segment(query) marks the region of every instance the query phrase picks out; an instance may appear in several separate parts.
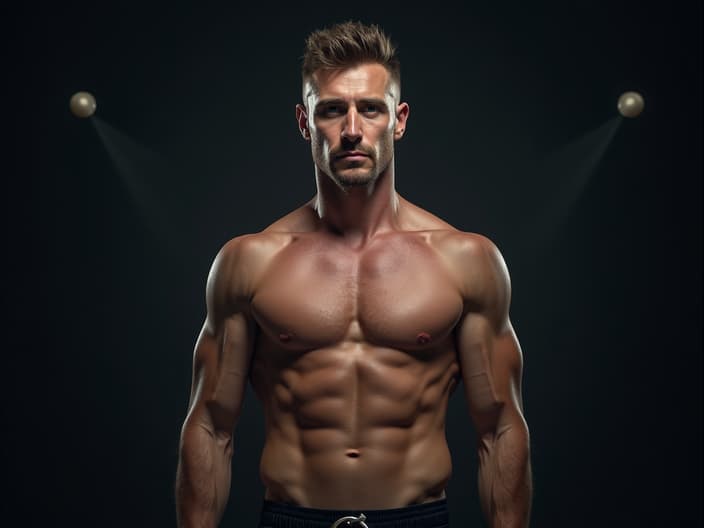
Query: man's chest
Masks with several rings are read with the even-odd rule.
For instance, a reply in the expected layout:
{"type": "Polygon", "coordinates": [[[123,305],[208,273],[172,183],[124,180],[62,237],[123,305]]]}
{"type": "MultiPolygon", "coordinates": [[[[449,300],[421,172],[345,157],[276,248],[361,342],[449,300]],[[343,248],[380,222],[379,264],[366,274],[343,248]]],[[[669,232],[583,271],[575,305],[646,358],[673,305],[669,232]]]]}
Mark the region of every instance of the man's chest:
{"type": "Polygon", "coordinates": [[[285,248],[270,265],[258,286],[252,301],[253,314],[262,331],[271,339],[291,348],[320,348],[337,344],[343,341],[356,341],[400,349],[414,349],[428,347],[447,338],[461,316],[463,305],[458,289],[436,251],[419,237],[408,236],[378,241],[363,251],[355,252],[304,239],[285,248]]]}

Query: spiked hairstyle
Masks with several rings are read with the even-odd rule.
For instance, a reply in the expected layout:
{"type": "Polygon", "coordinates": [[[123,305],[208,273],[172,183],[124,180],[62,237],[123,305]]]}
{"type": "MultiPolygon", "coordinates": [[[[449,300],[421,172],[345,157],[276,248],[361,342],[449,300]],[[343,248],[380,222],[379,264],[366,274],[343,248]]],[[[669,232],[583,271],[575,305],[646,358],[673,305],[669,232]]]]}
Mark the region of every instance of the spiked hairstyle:
{"type": "Polygon", "coordinates": [[[347,21],[332,26],[328,28],[316,30],[307,37],[304,51],[302,67],[302,77],[303,83],[311,79],[314,72],[320,69],[335,69],[370,62],[379,63],[386,68],[397,88],[396,98],[400,98],[400,63],[397,56],[395,47],[386,34],[376,25],[366,25],[360,22],[347,21]]]}

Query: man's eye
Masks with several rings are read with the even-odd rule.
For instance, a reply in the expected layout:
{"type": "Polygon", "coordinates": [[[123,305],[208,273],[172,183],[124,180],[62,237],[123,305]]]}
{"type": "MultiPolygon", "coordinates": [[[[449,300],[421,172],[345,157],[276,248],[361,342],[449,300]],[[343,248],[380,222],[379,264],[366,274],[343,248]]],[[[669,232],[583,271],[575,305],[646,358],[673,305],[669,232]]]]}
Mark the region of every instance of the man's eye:
{"type": "Polygon", "coordinates": [[[340,106],[326,106],[328,107],[324,107],[321,113],[326,116],[334,116],[339,115],[343,112],[340,106]]]}
{"type": "Polygon", "coordinates": [[[370,105],[365,105],[362,109],[363,112],[368,114],[371,113],[375,113],[379,112],[379,108],[377,105],[369,104],[370,105]]]}

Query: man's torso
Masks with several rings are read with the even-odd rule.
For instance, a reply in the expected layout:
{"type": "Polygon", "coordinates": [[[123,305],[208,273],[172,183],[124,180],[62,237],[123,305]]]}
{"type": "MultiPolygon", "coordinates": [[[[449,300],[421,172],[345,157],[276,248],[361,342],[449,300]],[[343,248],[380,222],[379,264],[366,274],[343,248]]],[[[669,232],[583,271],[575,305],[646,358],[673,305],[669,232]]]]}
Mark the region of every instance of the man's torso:
{"type": "Polygon", "coordinates": [[[249,379],[264,408],[266,433],[260,468],[267,499],[318,508],[393,508],[442,498],[451,472],[451,460],[445,437],[445,417],[448,400],[460,377],[453,331],[463,314],[465,304],[451,248],[458,231],[418,208],[409,230],[389,231],[376,236],[361,248],[352,248],[333,236],[315,231],[295,231],[295,216],[257,235],[261,266],[251,296],[250,315],[256,323],[257,333],[249,379]]]}

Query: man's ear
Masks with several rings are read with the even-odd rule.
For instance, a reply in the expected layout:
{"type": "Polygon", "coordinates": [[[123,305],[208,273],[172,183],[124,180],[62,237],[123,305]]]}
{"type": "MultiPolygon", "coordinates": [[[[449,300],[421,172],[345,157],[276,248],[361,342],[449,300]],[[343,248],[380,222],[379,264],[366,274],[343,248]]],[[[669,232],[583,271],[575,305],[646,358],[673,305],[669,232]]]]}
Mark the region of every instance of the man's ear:
{"type": "Polygon", "coordinates": [[[396,108],[396,121],[394,133],[394,139],[397,140],[401,139],[405,131],[410,109],[408,104],[404,102],[405,103],[399,103],[396,108]]]}
{"type": "Polygon", "coordinates": [[[306,141],[310,141],[310,133],[308,127],[308,119],[307,112],[304,105],[300,104],[296,104],[296,118],[298,125],[299,130],[306,141]]]}

